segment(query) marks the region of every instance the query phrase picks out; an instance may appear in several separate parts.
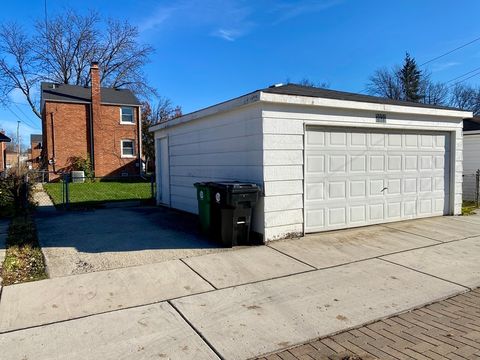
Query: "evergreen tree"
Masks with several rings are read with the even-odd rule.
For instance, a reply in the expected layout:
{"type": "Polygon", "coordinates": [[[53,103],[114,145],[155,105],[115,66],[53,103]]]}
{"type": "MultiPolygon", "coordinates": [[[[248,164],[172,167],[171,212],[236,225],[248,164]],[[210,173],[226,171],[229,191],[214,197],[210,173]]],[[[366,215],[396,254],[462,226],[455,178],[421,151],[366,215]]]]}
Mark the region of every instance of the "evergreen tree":
{"type": "Polygon", "coordinates": [[[402,86],[403,100],[408,101],[418,102],[422,99],[421,88],[421,84],[422,72],[418,68],[415,59],[410,57],[409,53],[406,54],[403,66],[398,73],[398,77],[402,86]]]}

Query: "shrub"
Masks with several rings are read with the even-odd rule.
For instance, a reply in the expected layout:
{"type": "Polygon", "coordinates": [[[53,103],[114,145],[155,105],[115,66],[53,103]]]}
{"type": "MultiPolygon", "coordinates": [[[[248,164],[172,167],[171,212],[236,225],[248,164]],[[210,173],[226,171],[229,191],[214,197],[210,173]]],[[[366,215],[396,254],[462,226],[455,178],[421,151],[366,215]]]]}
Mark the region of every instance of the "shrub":
{"type": "Polygon", "coordinates": [[[71,166],[71,170],[78,171],[83,171],[86,178],[91,179],[94,177],[92,164],[91,163],[90,156],[86,155],[88,156],[86,158],[79,156],[71,157],[70,160],[71,166]]]}
{"type": "Polygon", "coordinates": [[[0,179],[0,206],[4,209],[10,208],[15,214],[24,214],[27,212],[31,198],[31,185],[28,181],[28,177],[25,175],[20,175],[14,172],[10,172],[4,177],[0,179]]]}

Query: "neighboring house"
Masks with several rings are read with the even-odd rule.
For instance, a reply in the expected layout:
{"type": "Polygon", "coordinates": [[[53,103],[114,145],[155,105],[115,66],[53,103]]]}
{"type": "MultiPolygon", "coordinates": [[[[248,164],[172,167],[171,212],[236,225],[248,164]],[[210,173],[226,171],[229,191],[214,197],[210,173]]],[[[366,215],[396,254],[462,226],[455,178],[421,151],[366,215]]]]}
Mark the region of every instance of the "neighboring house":
{"type": "Polygon", "coordinates": [[[6,169],[6,144],[7,142],[11,142],[11,139],[4,134],[4,133],[0,131],[0,173],[4,172],[6,169]]]}
{"type": "Polygon", "coordinates": [[[28,161],[32,170],[38,170],[41,166],[41,162],[42,158],[41,158],[43,138],[41,134],[31,134],[30,139],[30,156],[28,161]]]}
{"type": "Polygon", "coordinates": [[[19,156],[18,152],[14,150],[6,148],[6,157],[5,155],[6,162],[6,169],[16,168],[18,165],[18,161],[20,157],[20,164],[22,163],[22,159],[21,155],[19,156]]]}
{"type": "Polygon", "coordinates": [[[92,63],[91,70],[92,87],[86,87],[61,84],[41,83],[41,100],[43,147],[42,158],[54,178],[58,177],[61,172],[70,171],[76,158],[90,158],[95,175],[100,177],[111,176],[138,175],[141,170],[141,149],[140,102],[130,90],[122,89],[100,88],[100,75],[97,63],[92,63]]]}
{"type": "Polygon", "coordinates": [[[476,173],[480,168],[480,117],[473,117],[473,118],[465,120],[463,124],[464,147],[463,156],[463,199],[472,201],[475,200],[476,188],[476,173]]]}
{"type": "Polygon", "coordinates": [[[462,120],[472,116],[471,112],[416,103],[404,102],[369,96],[288,84],[270,87],[206,108],[154,126],[157,166],[157,203],[194,213],[198,211],[194,182],[203,181],[236,180],[257,183],[263,188],[263,196],[254,210],[252,228],[267,241],[322,231],[346,228],[440,215],[460,214],[462,205],[462,120]]]}

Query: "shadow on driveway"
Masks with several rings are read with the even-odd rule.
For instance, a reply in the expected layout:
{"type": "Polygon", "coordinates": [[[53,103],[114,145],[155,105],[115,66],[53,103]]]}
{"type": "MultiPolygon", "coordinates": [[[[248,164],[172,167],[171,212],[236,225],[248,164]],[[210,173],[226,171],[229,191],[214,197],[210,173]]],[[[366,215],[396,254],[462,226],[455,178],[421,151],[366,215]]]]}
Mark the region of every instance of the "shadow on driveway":
{"type": "Polygon", "coordinates": [[[39,238],[47,263],[49,275],[54,277],[164,261],[199,255],[207,253],[225,250],[198,232],[198,218],[194,215],[160,207],[129,207],[125,208],[100,209],[91,211],[51,212],[39,212],[36,217],[39,238]]]}

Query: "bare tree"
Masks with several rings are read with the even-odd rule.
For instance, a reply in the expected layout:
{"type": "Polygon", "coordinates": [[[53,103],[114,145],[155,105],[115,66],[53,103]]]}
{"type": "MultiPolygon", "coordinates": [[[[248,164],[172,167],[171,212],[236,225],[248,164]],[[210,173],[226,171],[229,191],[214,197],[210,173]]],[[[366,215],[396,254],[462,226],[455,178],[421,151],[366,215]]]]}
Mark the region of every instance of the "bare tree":
{"type": "Polygon", "coordinates": [[[386,98],[398,100],[402,99],[402,85],[400,80],[398,76],[399,70],[398,68],[389,69],[385,68],[382,68],[375,71],[373,75],[369,78],[369,82],[367,84],[367,92],[372,95],[386,98]]]}
{"type": "Polygon", "coordinates": [[[298,82],[298,85],[306,86],[311,87],[323,88],[327,89],[331,86],[330,85],[329,83],[325,81],[317,82],[311,80],[307,78],[304,78],[298,82]]]}
{"type": "Polygon", "coordinates": [[[155,156],[154,141],[154,134],[148,130],[150,127],[158,123],[165,122],[182,115],[181,107],[177,106],[174,106],[170,100],[166,98],[159,98],[156,104],[152,105],[148,102],[142,102],[142,149],[145,157],[146,169],[147,172],[153,169],[155,156]]]}
{"type": "Polygon", "coordinates": [[[146,96],[155,94],[155,90],[149,86],[143,68],[153,51],[152,46],[140,44],[138,30],[127,22],[122,22],[115,20],[102,20],[95,11],[83,16],[70,11],[66,12],[52,18],[48,22],[40,21],[36,23],[34,35],[31,36],[17,23],[0,25],[0,93],[4,102],[9,102],[9,94],[16,89],[22,93],[35,115],[40,116],[38,99],[33,96],[42,81],[85,86],[90,86],[89,66],[92,61],[98,61],[101,72],[101,86],[116,88],[127,87],[139,95],[146,96]]]}
{"type": "Polygon", "coordinates": [[[453,87],[451,92],[450,103],[451,106],[465,110],[472,111],[476,115],[480,115],[480,88],[475,88],[468,85],[458,84],[453,87]]]}
{"type": "Polygon", "coordinates": [[[420,102],[427,104],[436,105],[449,105],[449,87],[444,83],[438,82],[436,83],[431,80],[431,74],[426,71],[422,71],[422,78],[420,84],[420,93],[422,96],[420,102]]]}
{"type": "Polygon", "coordinates": [[[420,71],[413,58],[411,58],[407,52],[403,67],[395,66],[391,68],[383,68],[376,70],[369,80],[367,87],[367,91],[372,95],[398,100],[412,101],[435,105],[445,105],[449,103],[449,89],[447,85],[443,83],[436,83],[431,80],[431,74],[426,70],[420,71]]]}
{"type": "Polygon", "coordinates": [[[423,90],[423,97],[421,101],[422,103],[434,105],[447,105],[449,100],[449,88],[443,83],[438,83],[428,82],[425,86],[423,90]]]}

